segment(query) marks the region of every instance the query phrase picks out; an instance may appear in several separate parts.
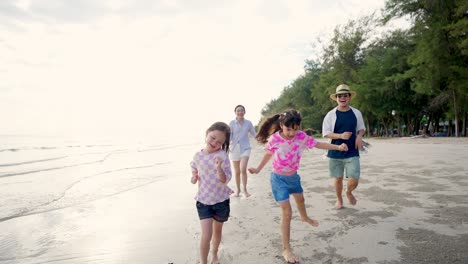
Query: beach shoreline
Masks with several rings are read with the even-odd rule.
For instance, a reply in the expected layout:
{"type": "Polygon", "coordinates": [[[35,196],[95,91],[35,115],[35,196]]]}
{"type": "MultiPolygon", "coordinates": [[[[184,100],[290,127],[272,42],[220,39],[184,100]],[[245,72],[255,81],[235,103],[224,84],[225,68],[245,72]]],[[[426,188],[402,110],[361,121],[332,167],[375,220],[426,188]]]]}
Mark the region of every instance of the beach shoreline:
{"type": "MultiPolygon", "coordinates": [[[[188,264],[199,263],[200,226],[194,198],[198,186],[190,183],[190,160],[204,142],[173,145],[167,144],[100,144],[96,141],[91,144],[47,144],[32,137],[32,144],[15,144],[4,148],[1,183],[0,264],[75,263],[161,263],[188,264]]],[[[315,228],[301,222],[294,201],[291,228],[291,246],[302,263],[374,263],[385,264],[430,263],[468,263],[468,147],[468,138],[366,138],[373,145],[361,157],[361,180],[355,195],[358,200],[357,206],[350,206],[345,198],[344,210],[334,210],[335,198],[332,181],[328,175],[328,162],[323,158],[324,150],[314,149],[304,152],[299,172],[301,178],[307,210],[310,217],[319,221],[321,226],[315,228]]],[[[224,226],[219,255],[221,264],[253,263],[283,264],[279,226],[281,219],[280,210],[271,193],[269,177],[272,164],[268,164],[259,174],[249,176],[248,186],[251,197],[231,197],[231,216],[224,226]]],[[[252,140],[251,166],[258,164],[264,153],[263,148],[252,140]]],[[[234,189],[235,180],[231,179],[229,186],[234,189]]]]}

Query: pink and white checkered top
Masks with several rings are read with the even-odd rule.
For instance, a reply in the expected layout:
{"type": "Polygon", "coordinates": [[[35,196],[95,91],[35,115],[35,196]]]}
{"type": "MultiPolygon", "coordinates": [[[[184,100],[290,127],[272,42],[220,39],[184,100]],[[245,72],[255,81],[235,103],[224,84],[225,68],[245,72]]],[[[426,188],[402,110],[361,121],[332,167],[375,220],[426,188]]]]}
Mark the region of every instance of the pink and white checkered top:
{"type": "Polygon", "coordinates": [[[194,199],[206,205],[212,205],[227,200],[233,192],[227,185],[232,176],[230,161],[228,155],[225,151],[221,149],[212,153],[207,153],[203,150],[197,152],[190,164],[193,171],[198,172],[199,177],[198,186],[198,191],[194,199]],[[222,162],[221,166],[226,176],[226,182],[222,183],[219,179],[217,170],[215,164],[215,157],[218,157],[222,162]]]}

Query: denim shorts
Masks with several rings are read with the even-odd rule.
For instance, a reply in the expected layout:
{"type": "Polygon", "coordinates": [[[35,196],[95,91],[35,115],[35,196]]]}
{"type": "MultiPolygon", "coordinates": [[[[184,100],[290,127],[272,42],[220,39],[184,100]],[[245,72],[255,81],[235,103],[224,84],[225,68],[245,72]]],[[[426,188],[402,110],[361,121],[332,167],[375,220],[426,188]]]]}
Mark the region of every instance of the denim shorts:
{"type": "Polygon", "coordinates": [[[359,155],[355,157],[348,158],[342,159],[336,159],[330,158],[329,161],[329,168],[330,176],[333,177],[340,178],[346,175],[346,177],[355,179],[359,179],[360,177],[360,160],[359,155]]]}
{"type": "Polygon", "coordinates": [[[300,176],[296,173],[290,176],[285,176],[277,174],[272,171],[270,179],[271,183],[272,191],[275,201],[280,202],[285,201],[289,199],[290,194],[297,193],[304,193],[301,185],[300,176]]]}
{"type": "Polygon", "coordinates": [[[200,221],[201,220],[211,218],[219,222],[225,222],[228,220],[230,212],[230,199],[228,199],[224,201],[213,205],[207,205],[202,203],[198,201],[197,200],[196,205],[200,221]]]}

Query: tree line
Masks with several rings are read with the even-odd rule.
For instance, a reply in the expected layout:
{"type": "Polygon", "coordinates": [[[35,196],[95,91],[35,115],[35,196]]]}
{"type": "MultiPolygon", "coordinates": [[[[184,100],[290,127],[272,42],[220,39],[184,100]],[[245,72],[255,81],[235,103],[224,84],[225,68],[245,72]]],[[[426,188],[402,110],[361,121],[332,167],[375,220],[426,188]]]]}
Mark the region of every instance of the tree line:
{"type": "Polygon", "coordinates": [[[338,25],[327,42],[321,42],[320,55],[316,58],[305,61],[304,72],[282,91],[280,96],[266,104],[261,113],[264,117],[291,107],[299,110],[303,116],[303,128],[321,129],[323,117],[335,104],[329,97],[340,83],[345,83],[358,93],[350,104],[361,110],[365,119],[368,136],[412,135],[423,134],[451,136],[467,136],[468,90],[468,41],[467,37],[468,21],[468,0],[387,0],[381,14],[377,16],[374,14],[349,21],[343,25],[338,25]],[[392,22],[404,18],[411,24],[406,28],[387,29],[392,22]]]}

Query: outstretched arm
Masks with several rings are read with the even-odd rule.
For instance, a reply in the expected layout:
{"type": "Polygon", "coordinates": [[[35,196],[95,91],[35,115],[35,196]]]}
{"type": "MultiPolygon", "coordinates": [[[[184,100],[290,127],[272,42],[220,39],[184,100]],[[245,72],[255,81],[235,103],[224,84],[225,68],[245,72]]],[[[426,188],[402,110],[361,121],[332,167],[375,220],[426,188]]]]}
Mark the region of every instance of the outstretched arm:
{"type": "Polygon", "coordinates": [[[257,136],[256,135],[256,132],[254,127],[252,126],[254,125],[252,125],[249,130],[248,133],[249,134],[253,137],[257,136]]]}
{"type": "Polygon", "coordinates": [[[353,132],[345,132],[341,133],[332,133],[325,135],[326,138],[333,139],[340,139],[347,140],[351,137],[352,133],[353,132]]]}
{"type": "Polygon", "coordinates": [[[268,162],[273,155],[273,153],[267,152],[264,156],[262,160],[259,165],[255,168],[252,167],[247,170],[252,174],[256,174],[259,173],[268,162]]]}
{"type": "Polygon", "coordinates": [[[335,150],[344,151],[348,151],[348,148],[346,144],[344,143],[343,143],[340,145],[336,145],[328,143],[322,142],[317,142],[316,147],[320,149],[335,150]]]}

